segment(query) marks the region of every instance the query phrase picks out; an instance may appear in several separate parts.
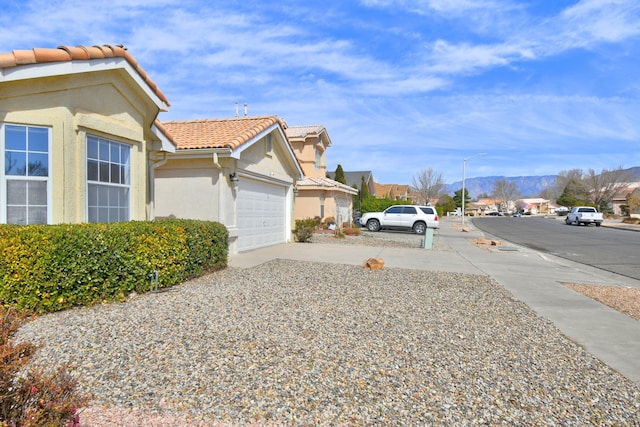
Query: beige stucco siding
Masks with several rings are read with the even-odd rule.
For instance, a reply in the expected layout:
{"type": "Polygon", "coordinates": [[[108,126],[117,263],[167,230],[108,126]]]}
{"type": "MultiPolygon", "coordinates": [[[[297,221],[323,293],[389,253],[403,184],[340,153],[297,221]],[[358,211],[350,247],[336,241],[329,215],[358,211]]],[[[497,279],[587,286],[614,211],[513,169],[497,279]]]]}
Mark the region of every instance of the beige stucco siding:
{"type": "Polygon", "coordinates": [[[156,170],[155,175],[155,217],[166,217],[173,216],[179,218],[219,221],[219,172],[215,169],[211,160],[197,159],[193,160],[169,160],[167,164],[156,170]]]}
{"type": "Polygon", "coordinates": [[[276,143],[276,138],[274,137],[272,143],[273,150],[269,152],[266,151],[265,137],[259,140],[242,151],[237,168],[265,176],[275,177],[286,182],[292,183],[291,172],[291,167],[287,168],[287,160],[290,156],[284,150],[284,144],[280,143],[276,143]]]}
{"type": "Polygon", "coordinates": [[[129,145],[131,149],[130,171],[131,181],[130,215],[133,220],[148,220],[148,167],[147,162],[149,133],[145,134],[145,129],[149,129],[157,114],[157,107],[149,100],[144,98],[144,93],[119,71],[100,72],[13,82],[0,85],[0,121],[11,124],[43,126],[51,128],[50,177],[52,188],[51,201],[52,223],[68,223],[83,222],[87,220],[86,147],[86,136],[91,135],[129,145]]]}
{"type": "Polygon", "coordinates": [[[295,154],[299,161],[305,176],[310,177],[324,177],[326,174],[326,148],[318,138],[310,138],[304,141],[292,141],[291,144],[295,154]],[[316,150],[319,150],[321,154],[320,159],[320,167],[316,167],[316,150]]]}
{"type": "Polygon", "coordinates": [[[334,221],[340,221],[340,226],[344,223],[351,223],[352,218],[351,203],[351,194],[335,191],[305,190],[299,192],[295,199],[295,204],[294,219],[300,219],[313,218],[321,216],[321,205],[324,204],[324,215],[321,219],[333,218],[334,221]]]}

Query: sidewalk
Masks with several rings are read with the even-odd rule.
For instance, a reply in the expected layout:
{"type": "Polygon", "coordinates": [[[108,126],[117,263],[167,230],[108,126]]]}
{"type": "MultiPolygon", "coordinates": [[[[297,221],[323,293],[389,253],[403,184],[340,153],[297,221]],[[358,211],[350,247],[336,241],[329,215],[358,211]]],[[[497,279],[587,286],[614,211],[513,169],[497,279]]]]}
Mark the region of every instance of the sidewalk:
{"type": "Polygon", "coordinates": [[[465,226],[469,231],[463,232],[458,219],[443,219],[435,238],[444,240],[453,251],[431,251],[427,249],[376,247],[336,244],[305,244],[295,243],[283,244],[230,256],[229,267],[248,268],[274,259],[283,258],[295,260],[360,265],[370,257],[384,258],[385,268],[398,268],[457,272],[490,276],[543,317],[551,321],[566,335],[588,351],[631,380],[640,382],[640,322],[620,313],[563,286],[561,282],[632,287],[640,288],[640,281],[627,278],[566,260],[533,251],[526,248],[513,246],[508,251],[478,247],[470,241],[484,235],[470,226],[465,226]]]}

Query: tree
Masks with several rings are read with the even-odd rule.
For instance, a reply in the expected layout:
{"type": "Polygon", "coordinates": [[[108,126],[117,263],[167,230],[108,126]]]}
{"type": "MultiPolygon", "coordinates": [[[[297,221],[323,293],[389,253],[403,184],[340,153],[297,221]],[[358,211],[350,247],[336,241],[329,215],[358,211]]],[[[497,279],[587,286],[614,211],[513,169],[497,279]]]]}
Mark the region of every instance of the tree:
{"type": "Polygon", "coordinates": [[[504,210],[508,209],[510,202],[515,199],[519,196],[519,190],[517,184],[511,181],[507,181],[506,179],[500,179],[495,181],[493,188],[493,197],[499,200],[499,209],[504,210]]]}
{"type": "Polygon", "coordinates": [[[587,203],[588,197],[588,192],[584,184],[584,172],[580,169],[573,169],[559,172],[555,180],[555,188],[558,194],[556,201],[559,205],[570,207],[587,203]]]}
{"type": "Polygon", "coordinates": [[[586,191],[582,190],[577,191],[581,186],[580,182],[571,181],[566,184],[561,195],[557,198],[556,202],[560,205],[568,207],[571,207],[588,204],[586,191]]]}
{"type": "MultiPolygon", "coordinates": [[[[458,207],[462,207],[462,189],[455,191],[453,198],[456,208],[458,207]]],[[[466,187],[464,191],[465,195],[465,207],[467,206],[470,201],[469,193],[466,187]]]]}
{"type": "Polygon", "coordinates": [[[556,200],[558,204],[570,207],[580,205],[592,205],[596,207],[601,211],[606,212],[610,210],[610,205],[614,196],[630,182],[634,180],[632,174],[620,168],[610,170],[604,169],[599,173],[592,169],[585,173],[580,169],[575,169],[560,172],[556,178],[556,187],[560,189],[560,195],[556,200]]]}
{"type": "Polygon", "coordinates": [[[526,207],[526,205],[522,200],[518,200],[517,202],[516,200],[515,206],[516,212],[524,212],[526,207]]]}
{"type": "Polygon", "coordinates": [[[454,198],[447,194],[445,194],[440,197],[437,204],[436,203],[436,207],[440,207],[443,213],[455,211],[456,207],[456,203],[454,199],[454,198]]]}
{"type": "Polygon", "coordinates": [[[620,167],[612,170],[603,169],[599,174],[592,169],[589,170],[584,179],[585,186],[588,190],[588,198],[600,211],[605,212],[610,211],[610,207],[613,197],[630,182],[633,180],[633,176],[628,172],[620,167]]]}
{"type": "Polygon", "coordinates": [[[343,184],[346,184],[346,180],[342,166],[339,164],[338,164],[336,169],[335,172],[334,180],[343,184]]]}
{"type": "Polygon", "coordinates": [[[432,167],[428,167],[419,171],[412,179],[412,186],[420,195],[424,204],[429,204],[441,194],[444,188],[445,183],[442,174],[434,171],[432,167]]]}
{"type": "MultiPolygon", "coordinates": [[[[353,209],[356,211],[360,211],[361,207],[360,192],[359,190],[358,193],[353,195],[352,197],[353,199],[353,209]]],[[[353,188],[357,190],[358,190],[357,185],[354,184],[352,187],[353,188]]]]}
{"type": "Polygon", "coordinates": [[[371,195],[368,188],[367,184],[366,184],[364,176],[361,177],[360,196],[361,200],[363,200],[367,198],[371,195]]]}

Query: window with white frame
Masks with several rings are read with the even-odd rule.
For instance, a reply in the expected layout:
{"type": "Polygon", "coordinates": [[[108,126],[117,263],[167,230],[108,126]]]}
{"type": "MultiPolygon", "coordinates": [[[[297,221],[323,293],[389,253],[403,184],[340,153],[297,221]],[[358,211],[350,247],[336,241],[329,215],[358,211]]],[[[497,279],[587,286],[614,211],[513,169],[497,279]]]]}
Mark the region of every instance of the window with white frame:
{"type": "Polygon", "coordinates": [[[317,147],[315,150],[315,167],[317,168],[321,168],[321,161],[322,153],[317,147]]]}
{"type": "Polygon", "coordinates": [[[50,129],[45,127],[5,124],[2,128],[2,135],[0,147],[4,153],[3,166],[0,171],[2,211],[0,215],[2,222],[24,225],[29,224],[45,224],[49,222],[50,176],[50,129]]]}
{"type": "Polygon", "coordinates": [[[128,145],[93,136],[87,136],[87,222],[98,222],[103,223],[130,221],[130,195],[131,191],[130,174],[130,146],[128,145]]]}

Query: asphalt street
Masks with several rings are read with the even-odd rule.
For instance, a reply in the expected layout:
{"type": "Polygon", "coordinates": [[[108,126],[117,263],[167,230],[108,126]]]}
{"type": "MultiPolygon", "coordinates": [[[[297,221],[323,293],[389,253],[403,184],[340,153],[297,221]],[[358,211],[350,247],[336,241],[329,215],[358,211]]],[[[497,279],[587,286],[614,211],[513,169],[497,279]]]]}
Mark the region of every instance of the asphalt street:
{"type": "Polygon", "coordinates": [[[473,225],[487,234],[499,239],[573,261],[632,278],[640,280],[640,233],[632,231],[609,227],[584,226],[566,225],[563,221],[553,217],[484,217],[471,219],[473,225]]]}

